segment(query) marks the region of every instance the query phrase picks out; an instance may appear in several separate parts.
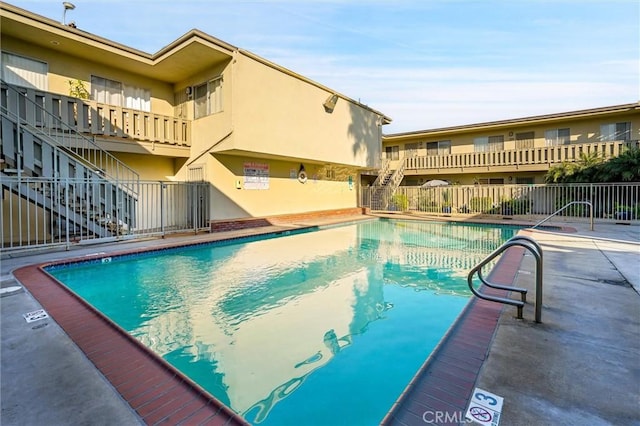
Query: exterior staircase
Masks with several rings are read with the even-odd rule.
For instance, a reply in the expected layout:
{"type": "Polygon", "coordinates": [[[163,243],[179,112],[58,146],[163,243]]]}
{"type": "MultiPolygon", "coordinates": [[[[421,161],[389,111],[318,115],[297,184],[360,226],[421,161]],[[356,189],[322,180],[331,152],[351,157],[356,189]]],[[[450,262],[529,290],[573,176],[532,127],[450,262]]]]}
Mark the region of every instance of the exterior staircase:
{"type": "Polygon", "coordinates": [[[404,176],[405,162],[403,157],[399,163],[399,167],[396,169],[390,169],[390,160],[385,159],[377,177],[372,186],[374,189],[371,195],[371,210],[388,210],[390,206],[393,195],[400,184],[404,176]]]}
{"type": "Polygon", "coordinates": [[[55,109],[27,96],[28,89],[3,83],[0,87],[0,173],[2,189],[26,201],[32,208],[45,210],[50,219],[40,226],[47,228],[50,233],[72,237],[76,235],[89,235],[100,238],[121,235],[135,225],[135,207],[139,177],[136,172],[102,149],[90,139],[78,132],[52,113],[55,109]]]}

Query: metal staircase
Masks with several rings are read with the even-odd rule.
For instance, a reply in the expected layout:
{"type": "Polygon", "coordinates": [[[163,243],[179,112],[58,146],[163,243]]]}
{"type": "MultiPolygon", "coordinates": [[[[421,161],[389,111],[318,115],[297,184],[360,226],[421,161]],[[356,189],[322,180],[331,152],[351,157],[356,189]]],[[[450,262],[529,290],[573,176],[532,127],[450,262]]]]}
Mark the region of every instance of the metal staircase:
{"type": "MultiPolygon", "coordinates": [[[[27,89],[2,82],[0,96],[0,152],[2,189],[26,201],[33,210],[42,209],[49,215],[49,219],[39,224],[25,216],[24,226],[40,226],[52,234],[64,235],[68,238],[77,235],[90,235],[101,238],[121,235],[134,225],[136,200],[138,191],[139,177],[137,173],[85,136],[79,133],[51,112],[52,108],[45,108],[45,103],[27,97],[27,89]]],[[[25,212],[15,212],[23,216],[25,212]]]]}
{"type": "Polygon", "coordinates": [[[390,160],[386,159],[384,161],[383,166],[380,170],[378,176],[372,185],[374,189],[371,196],[371,206],[372,210],[387,210],[391,201],[393,195],[400,184],[404,176],[405,164],[405,158],[403,157],[399,163],[399,167],[393,171],[390,167],[390,160]]]}

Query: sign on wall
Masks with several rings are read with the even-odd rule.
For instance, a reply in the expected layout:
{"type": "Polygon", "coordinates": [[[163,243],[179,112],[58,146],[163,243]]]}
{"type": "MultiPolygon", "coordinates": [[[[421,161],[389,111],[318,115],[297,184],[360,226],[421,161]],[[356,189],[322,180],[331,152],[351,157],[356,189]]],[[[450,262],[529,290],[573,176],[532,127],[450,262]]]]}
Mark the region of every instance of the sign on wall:
{"type": "Polygon", "coordinates": [[[269,165],[267,164],[251,162],[246,162],[244,165],[244,189],[255,190],[264,190],[269,189],[269,165]]]}

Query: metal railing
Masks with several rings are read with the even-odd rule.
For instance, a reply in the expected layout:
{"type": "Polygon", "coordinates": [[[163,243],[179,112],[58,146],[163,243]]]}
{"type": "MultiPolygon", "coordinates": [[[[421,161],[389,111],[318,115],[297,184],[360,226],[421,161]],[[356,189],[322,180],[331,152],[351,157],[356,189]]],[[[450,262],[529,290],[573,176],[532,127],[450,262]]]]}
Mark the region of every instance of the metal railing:
{"type": "MultiPolygon", "coordinates": [[[[406,211],[410,213],[439,216],[448,215],[471,218],[478,217],[525,220],[534,223],[549,216],[568,203],[575,200],[588,201],[593,205],[593,221],[636,224],[640,222],[640,182],[627,183],[548,184],[524,185],[452,185],[441,187],[422,188],[417,186],[399,186],[393,194],[387,194],[387,198],[391,201],[387,207],[376,205],[374,195],[376,187],[361,187],[361,206],[375,210],[406,211]]],[[[554,216],[554,221],[576,221],[591,220],[587,205],[573,204],[554,216]]]]}
{"type": "Polygon", "coordinates": [[[512,305],[517,307],[517,319],[523,319],[523,308],[526,303],[526,299],[527,289],[493,283],[484,278],[482,272],[482,268],[504,252],[510,247],[517,246],[523,247],[534,255],[536,262],[535,280],[536,284],[535,319],[535,323],[541,323],[541,318],[543,294],[543,257],[542,250],[539,244],[532,238],[520,235],[517,235],[508,240],[474,267],[470,271],[467,278],[469,288],[475,296],[485,300],[512,305]],[[516,300],[504,297],[486,294],[475,289],[473,281],[476,274],[481,283],[490,288],[500,290],[517,292],[521,295],[521,300],[516,300]]]}
{"type": "Polygon", "coordinates": [[[562,212],[572,205],[579,204],[585,204],[589,206],[590,218],[590,230],[593,231],[594,229],[593,208],[593,204],[588,201],[572,201],[545,218],[534,225],[530,228],[533,229],[539,226],[548,221],[548,220],[562,212]]]}
{"type": "Polygon", "coordinates": [[[378,170],[378,175],[374,182],[373,182],[372,186],[377,187],[382,186],[384,181],[390,173],[390,160],[386,158],[382,160],[382,165],[379,171],[378,170]]]}
{"type": "Polygon", "coordinates": [[[152,236],[160,236],[177,232],[197,232],[209,229],[210,184],[203,182],[162,182],[140,181],[128,183],[137,185],[137,198],[127,197],[123,189],[108,182],[91,179],[51,179],[18,177],[1,175],[0,188],[4,190],[3,202],[0,211],[0,248],[4,251],[79,244],[120,240],[152,236]]]}
{"type": "MultiPolygon", "coordinates": [[[[66,153],[106,179],[116,182],[136,182],[139,178],[138,173],[108,152],[99,147],[93,140],[77,132],[75,128],[66,123],[59,117],[53,114],[42,105],[29,97],[27,92],[7,84],[2,84],[2,91],[1,108],[3,113],[18,125],[18,134],[20,134],[20,127],[23,127],[32,134],[42,139],[53,147],[64,149],[66,153]]],[[[3,148],[12,141],[5,140],[3,144],[3,148]]],[[[32,157],[36,157],[35,150],[31,150],[32,157]]],[[[134,192],[135,186],[130,186],[129,191],[134,192]]],[[[17,155],[23,155],[23,152],[16,152],[17,155]]],[[[28,158],[32,161],[38,158],[28,158]]],[[[54,177],[64,177],[58,174],[54,177]]]]}

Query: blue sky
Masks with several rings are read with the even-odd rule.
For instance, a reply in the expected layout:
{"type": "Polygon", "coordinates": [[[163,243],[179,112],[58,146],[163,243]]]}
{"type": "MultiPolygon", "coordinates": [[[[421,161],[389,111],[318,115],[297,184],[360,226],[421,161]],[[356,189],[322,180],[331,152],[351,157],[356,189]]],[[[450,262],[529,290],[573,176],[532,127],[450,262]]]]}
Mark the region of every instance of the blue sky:
{"type": "MultiPolygon", "coordinates": [[[[66,22],[74,21],[78,28],[152,54],[194,28],[249,51],[319,82],[390,116],[394,122],[383,130],[387,134],[560,112],[640,101],[640,2],[633,0],[294,0],[233,1],[220,0],[72,0],[76,8],[67,12],[66,22]]],[[[53,19],[62,20],[63,2],[54,0],[10,1],[11,4],[53,19]]]]}

